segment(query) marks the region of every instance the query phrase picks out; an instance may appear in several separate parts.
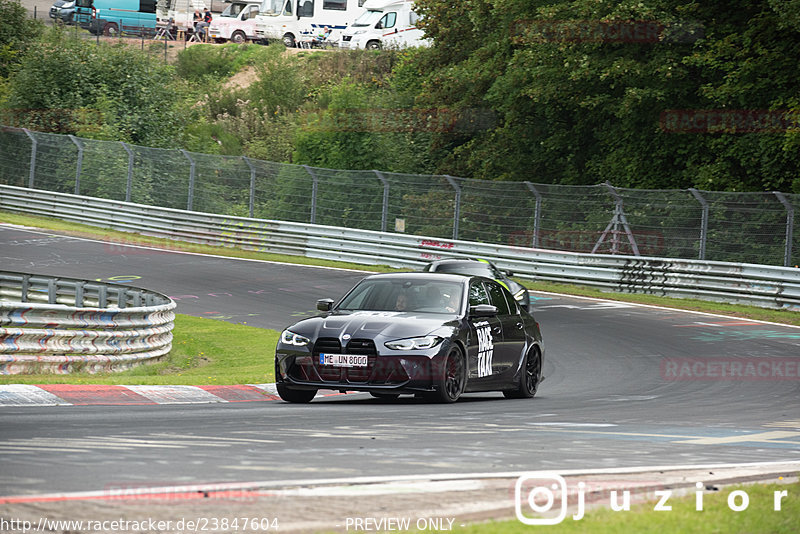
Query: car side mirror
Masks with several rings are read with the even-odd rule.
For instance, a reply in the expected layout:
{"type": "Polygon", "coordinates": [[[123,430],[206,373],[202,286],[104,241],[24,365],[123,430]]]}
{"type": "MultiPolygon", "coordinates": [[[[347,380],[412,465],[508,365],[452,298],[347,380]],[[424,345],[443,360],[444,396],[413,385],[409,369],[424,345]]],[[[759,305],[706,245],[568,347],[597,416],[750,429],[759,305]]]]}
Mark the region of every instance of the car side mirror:
{"type": "Polygon", "coordinates": [[[504,270],[505,275],[509,277],[513,277],[514,276],[514,272],[510,270],[504,270]]]}
{"type": "Polygon", "coordinates": [[[498,311],[497,307],[487,304],[478,304],[480,305],[470,306],[469,311],[470,317],[493,317],[497,315],[498,311]]]}
{"type": "Polygon", "coordinates": [[[325,312],[329,312],[332,308],[334,303],[333,299],[328,298],[322,299],[317,300],[317,310],[325,312]]]}
{"type": "Polygon", "coordinates": [[[248,20],[249,18],[249,13],[244,13],[241,18],[242,21],[248,20]]]}

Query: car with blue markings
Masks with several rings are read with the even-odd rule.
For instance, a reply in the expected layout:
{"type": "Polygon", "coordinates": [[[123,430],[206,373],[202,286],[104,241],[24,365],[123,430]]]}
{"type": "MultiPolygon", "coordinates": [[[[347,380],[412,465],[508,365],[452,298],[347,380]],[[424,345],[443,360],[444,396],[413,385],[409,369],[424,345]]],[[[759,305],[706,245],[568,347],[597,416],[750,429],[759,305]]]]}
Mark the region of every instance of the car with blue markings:
{"type": "Polygon", "coordinates": [[[422,270],[426,272],[457,273],[482,276],[494,279],[508,289],[522,308],[526,311],[530,311],[530,297],[527,288],[512,279],[514,275],[512,271],[500,269],[490,261],[483,259],[457,258],[445,258],[428,263],[422,270]]]}
{"type": "Polygon", "coordinates": [[[463,393],[501,391],[507,398],[530,398],[534,396],[542,379],[544,346],[539,326],[534,317],[522,308],[507,289],[495,280],[480,276],[418,272],[376,274],[364,278],[336,303],[330,298],[316,302],[320,315],[299,321],[282,332],[276,348],[275,369],[277,391],[284,401],[299,403],[311,402],[319,389],[368,392],[379,398],[394,399],[406,393],[435,402],[449,403],[457,401],[463,393]]]}

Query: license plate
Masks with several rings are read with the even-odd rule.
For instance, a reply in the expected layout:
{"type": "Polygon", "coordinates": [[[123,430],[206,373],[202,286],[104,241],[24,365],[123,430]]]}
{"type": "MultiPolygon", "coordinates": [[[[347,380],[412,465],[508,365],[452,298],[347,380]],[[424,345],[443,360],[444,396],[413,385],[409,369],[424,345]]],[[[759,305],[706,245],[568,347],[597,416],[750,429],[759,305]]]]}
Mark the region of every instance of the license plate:
{"type": "Polygon", "coordinates": [[[350,355],[340,354],[320,353],[319,358],[320,365],[325,365],[337,367],[368,367],[368,356],[364,355],[350,355]]]}

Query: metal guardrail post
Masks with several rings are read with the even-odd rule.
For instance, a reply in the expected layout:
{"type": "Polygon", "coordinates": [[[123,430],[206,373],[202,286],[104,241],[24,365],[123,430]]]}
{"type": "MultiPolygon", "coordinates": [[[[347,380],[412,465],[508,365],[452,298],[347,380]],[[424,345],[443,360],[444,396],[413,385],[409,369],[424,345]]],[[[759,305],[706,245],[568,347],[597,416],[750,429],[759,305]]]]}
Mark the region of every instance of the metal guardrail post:
{"type": "Polygon", "coordinates": [[[85,283],[81,282],[77,282],[75,286],[75,307],[83,307],[85,283]]]}
{"type": "Polygon", "coordinates": [[[107,288],[104,284],[98,288],[98,307],[102,308],[106,308],[108,305],[107,292],[107,288]]]}
{"type": "Polygon", "coordinates": [[[315,225],[316,221],[317,195],[318,189],[318,177],[309,166],[303,164],[303,167],[309,174],[312,178],[312,193],[311,204],[310,223],[315,225]]]}
{"type": "Polygon", "coordinates": [[[702,207],[701,231],[700,240],[699,260],[705,260],[708,228],[709,212],[709,206],[707,202],[697,189],[690,188],[689,191],[698,201],[702,207]]]}
{"type": "Polygon", "coordinates": [[[130,203],[132,194],[132,186],[133,170],[134,156],[132,150],[128,147],[126,143],[120,141],[120,143],[128,154],[128,168],[127,172],[126,193],[125,201],[130,203]]]}
{"type": "Polygon", "coordinates": [[[76,146],[78,150],[78,154],[76,168],[76,174],[74,194],[79,196],[80,192],[80,180],[82,168],[83,152],[83,145],[77,138],[72,135],[67,135],[70,139],[76,146]]]}
{"type": "MultiPolygon", "coordinates": [[[[243,161],[246,163],[250,170],[250,178],[249,201],[249,217],[254,218],[255,187],[256,177],[256,170],[250,161],[248,157],[242,156],[243,161]]],[[[166,38],[165,41],[166,44],[166,38]]]]}
{"type": "Polygon", "coordinates": [[[377,170],[373,170],[373,171],[382,183],[384,188],[383,193],[382,205],[381,228],[381,232],[386,232],[387,228],[388,210],[389,192],[390,190],[388,181],[381,172],[377,170]]]}
{"type": "Polygon", "coordinates": [[[47,281],[48,291],[48,304],[57,304],[57,284],[55,279],[51,278],[47,281]]]}
{"type": "Polygon", "coordinates": [[[21,285],[21,303],[28,303],[28,293],[30,286],[30,275],[25,274],[22,278],[21,285]]]}
{"type": "Polygon", "coordinates": [[[453,224],[453,240],[457,240],[459,233],[460,206],[461,202],[461,187],[456,183],[454,177],[447,175],[443,175],[448,181],[455,191],[454,223],[453,224]]]}
{"type": "Polygon", "coordinates": [[[791,260],[793,244],[794,207],[786,198],[783,193],[776,191],[773,193],[783,205],[787,212],[785,247],[785,252],[784,267],[791,267],[791,260]]]}
{"type": "Polygon", "coordinates": [[[542,197],[538,190],[532,183],[525,181],[525,184],[531,192],[535,195],[536,199],[534,218],[534,225],[532,243],[532,248],[538,248],[539,244],[540,223],[541,213],[542,197]]]}
{"type": "Polygon", "coordinates": [[[37,145],[38,145],[37,141],[30,131],[24,128],[22,129],[27,136],[28,136],[32,143],[30,163],[29,170],[29,175],[28,188],[34,188],[35,169],[36,165],[37,145]]]}
{"type": "Polygon", "coordinates": [[[181,153],[187,158],[190,163],[190,173],[188,189],[187,198],[187,210],[192,212],[193,205],[193,201],[195,184],[196,164],[189,154],[185,149],[180,149],[181,153]]]}

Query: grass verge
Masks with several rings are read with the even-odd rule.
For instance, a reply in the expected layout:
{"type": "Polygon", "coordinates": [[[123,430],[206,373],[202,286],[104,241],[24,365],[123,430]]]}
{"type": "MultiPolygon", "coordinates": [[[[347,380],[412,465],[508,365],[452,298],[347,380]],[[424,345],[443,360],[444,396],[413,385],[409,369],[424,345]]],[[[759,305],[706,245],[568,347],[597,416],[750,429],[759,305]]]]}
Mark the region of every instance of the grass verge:
{"type": "MultiPolygon", "coordinates": [[[[582,520],[574,521],[569,514],[567,519],[558,525],[537,527],[550,534],[564,534],[590,532],[596,534],[646,533],[717,534],[757,533],[792,534],[798,533],[798,519],[800,515],[800,483],[788,484],[752,485],[729,487],[718,493],[704,493],[703,498],[703,511],[696,511],[695,494],[681,498],[671,498],[666,504],[672,507],[672,511],[653,511],[655,502],[631,506],[631,510],[616,512],[606,508],[590,510],[582,520]],[[728,503],[729,496],[735,491],[741,491],[748,495],[749,505],[746,510],[738,512],[732,510],[728,503]],[[788,491],[788,496],[782,499],[781,511],[774,510],[775,492],[788,491]]],[[[536,528],[513,520],[481,523],[453,529],[457,534],[528,534],[536,528]]],[[[734,507],[742,504],[741,498],[734,496],[734,507]]]]}
{"type": "Polygon", "coordinates": [[[155,364],[140,366],[124,372],[99,374],[77,373],[67,375],[58,374],[0,375],[0,384],[107,384],[144,385],[204,385],[265,383],[274,382],[273,358],[279,332],[271,330],[178,314],[176,318],[172,350],[164,361],[155,364]]]}

